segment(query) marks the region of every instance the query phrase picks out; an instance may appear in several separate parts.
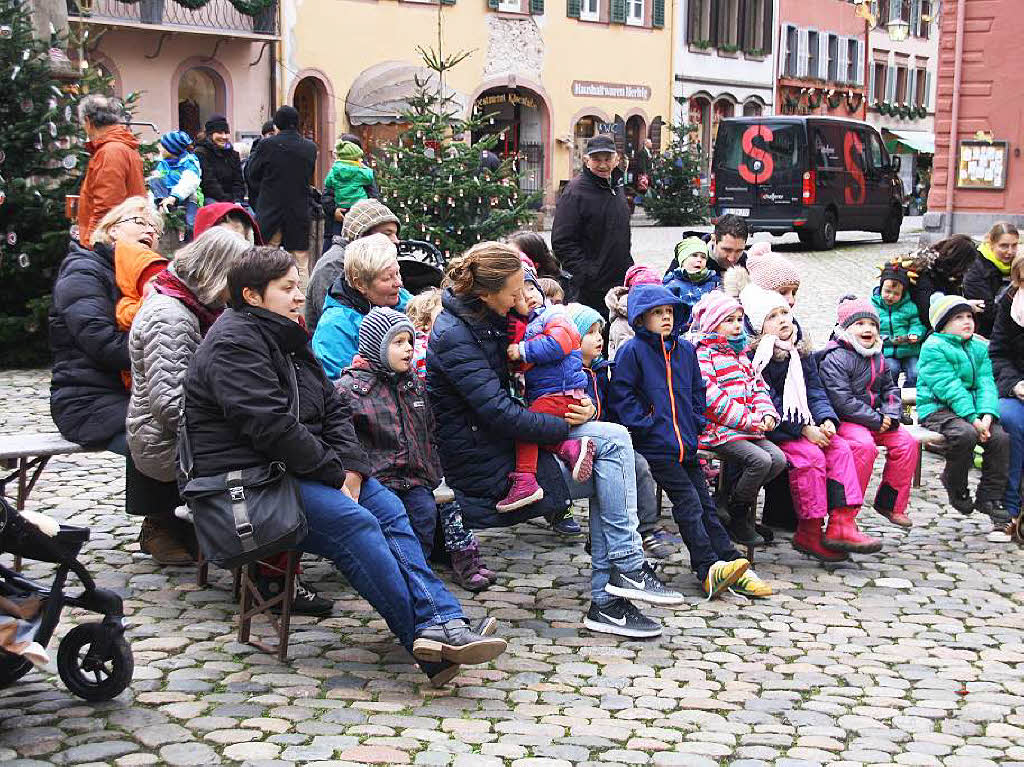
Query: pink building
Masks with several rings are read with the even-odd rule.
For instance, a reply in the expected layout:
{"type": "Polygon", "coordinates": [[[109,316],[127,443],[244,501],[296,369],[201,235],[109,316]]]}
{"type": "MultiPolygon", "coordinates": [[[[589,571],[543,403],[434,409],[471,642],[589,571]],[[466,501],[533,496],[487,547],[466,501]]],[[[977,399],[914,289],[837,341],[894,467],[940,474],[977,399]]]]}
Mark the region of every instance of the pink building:
{"type": "Polygon", "coordinates": [[[985,231],[997,220],[1008,220],[1024,225],[1024,166],[1021,162],[1021,147],[1024,137],[1021,109],[1024,104],[1024,46],[1020,45],[1021,0],[988,0],[984,1],[946,0],[942,9],[935,128],[936,153],[928,208],[924,223],[928,239],[935,240],[954,232],[976,235],[985,231]]]}

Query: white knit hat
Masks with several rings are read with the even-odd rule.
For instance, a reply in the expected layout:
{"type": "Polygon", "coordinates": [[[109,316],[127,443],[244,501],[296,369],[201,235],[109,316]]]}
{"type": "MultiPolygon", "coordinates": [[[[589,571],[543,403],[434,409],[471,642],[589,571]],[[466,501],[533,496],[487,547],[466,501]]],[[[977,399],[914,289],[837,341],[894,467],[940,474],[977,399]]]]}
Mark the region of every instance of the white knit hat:
{"type": "Polygon", "coordinates": [[[740,292],[739,298],[744,311],[748,318],[755,333],[759,334],[763,332],[764,321],[776,308],[783,308],[788,312],[790,308],[786,300],[777,292],[766,290],[752,282],[740,292]]]}

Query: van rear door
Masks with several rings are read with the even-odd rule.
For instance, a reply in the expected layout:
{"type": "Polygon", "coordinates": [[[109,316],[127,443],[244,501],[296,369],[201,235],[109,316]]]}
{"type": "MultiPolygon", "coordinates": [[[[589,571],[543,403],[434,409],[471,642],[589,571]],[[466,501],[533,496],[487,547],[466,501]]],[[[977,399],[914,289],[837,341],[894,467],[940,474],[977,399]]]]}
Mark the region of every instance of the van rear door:
{"type": "Polygon", "coordinates": [[[756,122],[724,122],[720,125],[716,142],[713,166],[716,174],[716,189],[720,214],[734,212],[757,219],[783,219],[799,216],[802,203],[802,181],[807,161],[806,134],[803,122],[786,122],[767,119],[756,122]]]}
{"type": "Polygon", "coordinates": [[[757,171],[751,169],[752,161],[744,151],[743,142],[759,130],[759,123],[746,122],[733,122],[725,120],[719,126],[714,147],[712,170],[715,176],[715,187],[718,215],[734,214],[749,218],[756,201],[757,171]]]}

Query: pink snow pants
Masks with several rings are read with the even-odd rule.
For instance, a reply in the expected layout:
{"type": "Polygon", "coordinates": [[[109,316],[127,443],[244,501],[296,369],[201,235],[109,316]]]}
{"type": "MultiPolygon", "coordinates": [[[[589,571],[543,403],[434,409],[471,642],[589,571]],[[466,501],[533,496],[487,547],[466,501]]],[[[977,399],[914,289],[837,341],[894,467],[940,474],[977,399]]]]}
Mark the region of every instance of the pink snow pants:
{"type": "Polygon", "coordinates": [[[904,513],[909,502],[909,495],[918,456],[918,443],[902,426],[886,432],[874,432],[863,426],[843,421],[837,432],[850,443],[862,491],[865,491],[870,481],[879,446],[886,448],[887,455],[881,481],[874,502],[874,509],[887,515],[893,513],[904,513]]]}
{"type": "Polygon", "coordinates": [[[847,507],[859,507],[863,502],[863,491],[860,484],[854,456],[849,443],[837,434],[832,438],[829,447],[822,449],[803,437],[778,444],[789,462],[789,484],[796,514],[799,519],[822,519],[832,510],[847,507]]]}

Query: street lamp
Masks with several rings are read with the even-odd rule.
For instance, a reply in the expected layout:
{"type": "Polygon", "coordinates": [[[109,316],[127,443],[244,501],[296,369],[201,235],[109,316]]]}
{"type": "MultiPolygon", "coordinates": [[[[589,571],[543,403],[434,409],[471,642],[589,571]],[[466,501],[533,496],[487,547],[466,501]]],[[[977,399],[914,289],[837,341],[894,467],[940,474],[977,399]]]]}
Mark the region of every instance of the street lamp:
{"type": "Polygon", "coordinates": [[[901,17],[890,21],[885,25],[889,36],[890,40],[894,42],[902,42],[908,38],[910,30],[910,24],[901,17]]]}

